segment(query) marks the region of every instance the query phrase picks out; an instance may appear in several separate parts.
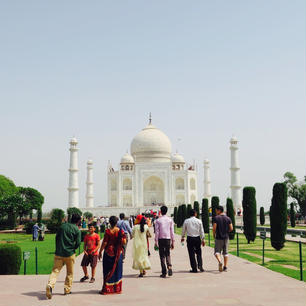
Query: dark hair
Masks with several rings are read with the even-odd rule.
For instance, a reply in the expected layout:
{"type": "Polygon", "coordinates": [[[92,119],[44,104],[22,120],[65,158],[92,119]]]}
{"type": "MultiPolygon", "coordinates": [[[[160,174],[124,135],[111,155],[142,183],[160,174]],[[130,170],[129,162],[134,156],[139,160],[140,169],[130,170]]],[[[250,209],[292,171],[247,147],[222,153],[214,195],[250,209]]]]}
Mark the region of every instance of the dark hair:
{"type": "Polygon", "coordinates": [[[146,220],[144,216],[141,220],[140,225],[140,231],[143,232],[144,232],[144,225],[146,224],[146,220]]]}
{"type": "Polygon", "coordinates": [[[73,214],[71,218],[71,222],[72,224],[76,224],[80,222],[81,220],[81,216],[77,214],[73,214]]]}
{"type": "Polygon", "coordinates": [[[161,214],[164,215],[166,214],[168,210],[167,206],[163,205],[160,209],[161,210],[161,214]]]}
{"type": "Polygon", "coordinates": [[[88,224],[88,228],[92,227],[96,227],[96,223],[93,222],[93,223],[88,224]]]}
{"type": "Polygon", "coordinates": [[[124,213],[120,213],[119,217],[122,221],[125,217],[125,214],[124,213]]]}
{"type": "Polygon", "coordinates": [[[224,211],[224,210],[223,206],[220,205],[216,207],[216,210],[218,210],[222,212],[224,211]]]}
{"type": "Polygon", "coordinates": [[[109,218],[109,222],[111,226],[112,227],[116,226],[117,222],[118,222],[118,218],[116,216],[112,216],[109,218]]]}
{"type": "Polygon", "coordinates": [[[190,212],[190,217],[195,216],[196,212],[196,210],[195,209],[191,209],[190,212]]]}

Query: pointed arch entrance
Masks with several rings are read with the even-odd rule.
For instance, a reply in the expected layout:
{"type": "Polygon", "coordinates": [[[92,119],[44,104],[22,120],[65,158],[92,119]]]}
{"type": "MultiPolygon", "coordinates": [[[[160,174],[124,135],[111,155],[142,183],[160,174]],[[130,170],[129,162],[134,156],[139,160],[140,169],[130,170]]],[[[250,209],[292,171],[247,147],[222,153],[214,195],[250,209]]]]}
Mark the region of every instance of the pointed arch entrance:
{"type": "Polygon", "coordinates": [[[151,176],[144,181],[143,188],[143,202],[144,206],[148,206],[157,204],[159,205],[164,204],[165,199],[164,190],[164,184],[163,182],[159,177],[155,176],[151,176]]]}

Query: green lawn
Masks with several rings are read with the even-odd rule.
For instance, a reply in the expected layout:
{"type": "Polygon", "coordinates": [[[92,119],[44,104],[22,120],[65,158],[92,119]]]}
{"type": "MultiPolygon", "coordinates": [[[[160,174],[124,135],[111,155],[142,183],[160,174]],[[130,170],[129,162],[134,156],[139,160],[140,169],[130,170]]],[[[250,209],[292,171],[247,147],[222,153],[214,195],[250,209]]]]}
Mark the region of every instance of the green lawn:
{"type": "MultiPolygon", "coordinates": [[[[45,241],[32,241],[32,235],[24,234],[19,234],[11,233],[9,234],[0,234],[0,242],[2,243],[8,241],[16,244],[21,247],[22,252],[25,251],[30,251],[31,253],[30,258],[27,262],[26,269],[27,269],[26,274],[35,274],[35,249],[37,246],[37,250],[38,256],[37,255],[38,262],[38,274],[48,274],[51,272],[53,265],[53,261],[55,249],[55,234],[45,234],[45,241]]],[[[24,274],[24,266],[22,261],[19,274],[24,274]]],[[[81,253],[83,250],[83,244],[82,242],[80,249],[81,253]]],[[[76,255],[79,255],[79,250],[77,250],[76,255]]]]}
{"type": "MultiPolygon", "coordinates": [[[[270,240],[268,237],[265,241],[265,262],[264,266],[269,269],[281,273],[299,280],[300,278],[300,274],[299,247],[298,243],[292,242],[286,242],[284,247],[281,251],[276,251],[271,245],[270,240]]],[[[262,265],[262,252],[263,240],[256,236],[255,242],[248,243],[243,234],[239,234],[239,256],[257,264],[262,265]]],[[[303,271],[303,278],[306,282],[306,245],[302,243],[303,271]]],[[[230,241],[230,245],[229,252],[232,254],[237,256],[237,241],[235,236],[235,239],[230,241]]],[[[214,248],[214,242],[211,231],[210,238],[210,246],[214,248]]],[[[176,231],[177,234],[181,234],[181,228],[177,228],[176,231]]],[[[208,246],[208,234],[206,234],[206,243],[208,246]]]]}

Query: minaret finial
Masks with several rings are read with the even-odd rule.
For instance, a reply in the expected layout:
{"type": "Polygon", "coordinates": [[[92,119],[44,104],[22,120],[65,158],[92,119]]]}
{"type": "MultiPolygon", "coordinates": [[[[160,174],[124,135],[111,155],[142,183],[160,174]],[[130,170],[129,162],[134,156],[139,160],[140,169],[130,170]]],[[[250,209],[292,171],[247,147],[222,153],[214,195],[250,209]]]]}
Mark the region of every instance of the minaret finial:
{"type": "Polygon", "coordinates": [[[150,111],[149,116],[149,124],[152,124],[152,116],[150,111]]]}

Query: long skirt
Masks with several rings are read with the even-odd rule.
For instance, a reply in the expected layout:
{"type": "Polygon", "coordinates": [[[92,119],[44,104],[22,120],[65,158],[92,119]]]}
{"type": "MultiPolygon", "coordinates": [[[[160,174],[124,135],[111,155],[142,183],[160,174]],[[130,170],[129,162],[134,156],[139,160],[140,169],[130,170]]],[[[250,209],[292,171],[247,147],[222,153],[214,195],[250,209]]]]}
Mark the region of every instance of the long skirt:
{"type": "Polygon", "coordinates": [[[117,263],[115,261],[116,256],[109,256],[104,250],[103,261],[103,270],[104,282],[101,294],[117,294],[122,292],[122,282],[123,258],[122,253],[121,253],[117,263]],[[115,271],[109,280],[105,281],[106,278],[108,273],[112,270],[114,265],[116,265],[115,271]]]}

